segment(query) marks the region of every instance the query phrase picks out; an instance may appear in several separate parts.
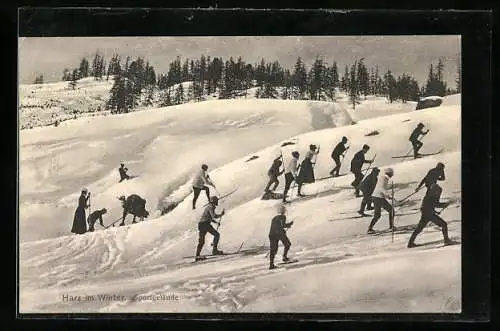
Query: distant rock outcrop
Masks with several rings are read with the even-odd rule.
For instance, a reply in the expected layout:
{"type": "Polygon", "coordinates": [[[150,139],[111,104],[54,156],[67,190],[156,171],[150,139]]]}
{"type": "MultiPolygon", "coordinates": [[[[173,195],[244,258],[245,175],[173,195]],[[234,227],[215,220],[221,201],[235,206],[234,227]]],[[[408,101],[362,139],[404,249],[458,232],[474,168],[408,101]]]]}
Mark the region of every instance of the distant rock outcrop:
{"type": "Polygon", "coordinates": [[[428,108],[437,107],[441,105],[443,101],[443,98],[438,96],[432,96],[428,97],[422,98],[418,101],[416,108],[416,110],[424,109],[428,108]]]}

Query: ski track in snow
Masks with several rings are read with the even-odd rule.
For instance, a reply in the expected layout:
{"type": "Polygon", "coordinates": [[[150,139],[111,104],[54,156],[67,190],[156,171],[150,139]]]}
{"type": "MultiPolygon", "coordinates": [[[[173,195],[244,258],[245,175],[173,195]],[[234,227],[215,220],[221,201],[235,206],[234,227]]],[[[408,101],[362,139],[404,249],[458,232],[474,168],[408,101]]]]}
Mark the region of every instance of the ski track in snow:
{"type": "MultiPolygon", "coordinates": [[[[244,103],[231,102],[221,107],[214,107],[211,128],[197,137],[182,136],[183,130],[200,131],[205,115],[187,107],[173,107],[172,113],[188,112],[194,119],[191,127],[173,115],[166,119],[161,112],[151,111],[147,121],[141,122],[141,114],[130,114],[136,131],[115,136],[115,129],[86,141],[96,148],[109,146],[113,149],[127,142],[134,143],[129,154],[120,154],[104,161],[105,167],[91,166],[100,174],[84,184],[93,192],[93,210],[112,201],[127,188],[146,195],[149,208],[155,205],[155,199],[178,203],[172,211],[158,218],[152,216],[137,224],[108,229],[82,235],[71,235],[20,243],[20,267],[21,301],[36,311],[90,311],[109,312],[132,311],[205,311],[234,312],[255,311],[260,301],[264,307],[279,307],[280,298],[288,298],[281,303],[296,311],[325,307],[307,300],[307,293],[296,292],[297,302],[292,304],[287,296],[295,285],[286,279],[305,278],[329,272],[336,277],[344,270],[357,270],[357,263],[370,264],[379,261],[396,259],[407,254],[428,260],[435,256],[447,256],[460,249],[461,245],[439,248],[442,232],[431,224],[419,236],[416,242],[429,244],[409,250],[405,247],[411,231],[394,232],[394,242],[390,233],[373,236],[365,235],[371,217],[352,219],[362,199],[355,199],[351,188],[352,174],[334,179],[325,179],[304,185],[303,192],[312,196],[295,200],[286,208],[295,225],[287,232],[292,242],[290,258],[298,258],[299,262],[268,270],[268,226],[278,201],[260,199],[262,188],[267,180],[266,171],[270,161],[282,149],[285,163],[291,150],[301,150],[301,160],[309,143],[323,143],[315,172],[318,179],[331,170],[330,148],[345,133],[354,143],[343,163],[341,173],[346,172],[350,158],[364,142],[369,143],[377,154],[377,166],[382,167],[390,165],[395,168],[396,194],[399,198],[410,194],[423,175],[439,160],[445,162],[447,179],[443,184],[443,198],[460,202],[460,143],[455,131],[459,129],[455,102],[445,101],[443,107],[405,114],[406,106],[377,111],[377,116],[398,113],[390,118],[404,127],[393,131],[389,119],[368,119],[369,112],[377,108],[375,98],[360,108],[359,116],[364,120],[357,126],[332,128],[338,124],[349,124],[351,118],[343,102],[332,104],[311,102],[307,104],[309,124],[315,131],[297,126],[287,138],[270,135],[279,126],[286,124],[286,112],[242,109],[242,114],[234,115],[234,106],[244,103]],[[239,186],[235,193],[222,201],[218,209],[227,209],[220,226],[222,250],[232,251],[244,243],[243,249],[259,248],[256,252],[243,255],[229,255],[195,264],[181,256],[194,254],[198,237],[197,222],[206,200],[202,191],[195,211],[191,210],[190,176],[196,169],[186,169],[186,162],[197,164],[211,154],[214,158],[209,169],[221,195],[239,186]],[[388,146],[388,141],[399,141],[417,121],[426,121],[437,135],[424,138],[425,149],[443,145],[449,149],[440,155],[402,162],[392,159],[399,151],[388,146]],[[137,301],[88,303],[80,305],[65,305],[55,298],[62,293],[98,294],[109,291],[129,295],[154,295],[162,293],[179,293],[183,303],[137,301]],[[252,141],[252,127],[267,127],[268,132],[259,134],[263,141],[223,157],[214,153],[224,140],[229,148],[228,134],[240,134],[239,145],[252,141]],[[121,160],[129,160],[141,177],[118,184],[115,164],[121,160]],[[184,152],[182,140],[199,145],[175,167],[176,151],[184,152]],[[265,291],[260,284],[275,284],[280,277],[284,286],[265,291]],[[365,130],[380,129],[381,135],[364,138],[365,130]],[[284,141],[296,141],[295,145],[279,148],[284,141]],[[244,162],[253,155],[260,156],[251,162],[244,162]],[[139,132],[142,124],[147,130],[145,135],[139,132]],[[207,137],[215,137],[211,143],[204,141],[207,137]],[[208,144],[208,150],[201,148],[203,143],[208,144]],[[231,109],[231,116],[224,115],[231,109]]],[[[391,306],[381,287],[373,291],[361,286],[357,295],[346,297],[345,305],[354,307],[363,299],[391,306]]],[[[461,211],[454,204],[441,214],[448,223],[451,238],[460,240],[461,211]]],[[[56,155],[81,146],[83,142],[71,141],[71,148],[64,148],[64,138],[51,140],[44,137],[41,142],[56,155]]],[[[65,189],[65,193],[49,205],[73,206],[78,197],[78,190],[65,189]]],[[[437,303],[444,311],[460,309],[452,300],[460,300],[454,289],[439,288],[442,293],[453,293],[454,298],[437,303]]],[[[417,224],[418,210],[416,214],[396,216],[396,227],[417,224]]],[[[418,208],[423,192],[412,197],[407,205],[397,209],[397,215],[418,208]]],[[[34,160],[26,155],[41,157],[41,152],[28,139],[23,160],[34,160]]],[[[412,303],[412,297],[401,293],[400,304],[408,311],[419,310],[412,303]]],[[[417,301],[436,300],[425,290],[412,294],[417,301]]],[[[108,209],[105,223],[116,218],[120,211],[120,206],[108,209]]],[[[460,283],[460,270],[452,269],[448,280],[454,285],[460,283]]],[[[389,225],[385,211],[374,229],[382,230],[389,225]]],[[[204,253],[210,250],[211,236],[206,236],[204,253]]],[[[281,245],[275,262],[280,262],[282,249],[281,245]]],[[[30,201],[21,201],[25,209],[31,206],[30,201]]],[[[254,105],[266,105],[266,100],[258,100],[254,105]]],[[[283,189],[284,180],[280,179],[278,192],[283,189]]],[[[300,103],[290,103],[291,110],[298,107],[300,103]]],[[[125,123],[126,115],[116,119],[125,123]]],[[[333,305],[341,310],[343,306],[337,302],[333,305]]],[[[31,190],[25,197],[36,196],[31,190]]],[[[283,105],[270,100],[271,105],[283,105]]],[[[426,277],[424,272],[414,277],[426,277]]],[[[73,185],[80,188],[82,181],[73,185]]],[[[94,119],[98,127],[104,126],[94,119]]],[[[205,105],[220,105],[212,102],[205,105]]]]}

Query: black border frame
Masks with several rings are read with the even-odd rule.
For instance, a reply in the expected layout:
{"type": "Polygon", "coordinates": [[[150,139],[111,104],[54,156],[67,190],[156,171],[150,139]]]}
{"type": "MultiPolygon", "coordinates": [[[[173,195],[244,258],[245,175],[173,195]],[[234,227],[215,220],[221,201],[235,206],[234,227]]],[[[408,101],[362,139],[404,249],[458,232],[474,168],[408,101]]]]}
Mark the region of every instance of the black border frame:
{"type": "MultiPolygon", "coordinates": [[[[462,314],[303,314],[295,313],[243,314],[239,313],[223,314],[216,313],[162,314],[20,314],[16,298],[16,318],[26,319],[81,318],[97,319],[124,318],[195,320],[207,322],[216,319],[242,320],[317,321],[488,321],[490,317],[490,296],[491,170],[491,133],[489,124],[491,119],[492,47],[492,36],[493,22],[492,11],[486,10],[477,11],[329,10],[173,9],[152,9],[130,8],[111,9],[95,8],[37,8],[32,7],[19,10],[19,36],[158,36],[162,35],[181,36],[238,35],[370,35],[461,34],[462,40],[462,155],[463,219],[468,221],[462,222],[462,314]]],[[[17,143],[17,117],[16,113],[14,138],[17,143]]],[[[18,277],[17,254],[13,258],[18,277]]],[[[14,178],[13,191],[17,193],[17,182],[14,178]]],[[[15,279],[17,299],[19,280],[15,279]]],[[[17,144],[15,154],[17,174],[17,144]]],[[[17,199],[14,213],[17,217],[17,199]]],[[[17,33],[13,44],[17,46],[17,33]]],[[[15,241],[14,248],[17,252],[18,248],[15,241]]]]}

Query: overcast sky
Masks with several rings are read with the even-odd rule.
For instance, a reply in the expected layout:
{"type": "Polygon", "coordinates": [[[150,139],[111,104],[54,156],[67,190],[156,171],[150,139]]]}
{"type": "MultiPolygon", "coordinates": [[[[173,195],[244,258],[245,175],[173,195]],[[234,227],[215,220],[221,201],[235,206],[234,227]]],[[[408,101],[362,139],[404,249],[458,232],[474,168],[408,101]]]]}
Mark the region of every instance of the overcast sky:
{"type": "Polygon", "coordinates": [[[404,72],[412,74],[422,85],[425,81],[430,63],[437,63],[440,56],[445,60],[445,77],[450,87],[455,87],[456,66],[460,56],[460,36],[297,36],[285,37],[281,36],[231,37],[222,37],[67,37],[19,38],[19,77],[21,83],[31,83],[38,74],[43,74],[46,82],[60,80],[64,68],[76,68],[82,57],[91,58],[97,49],[108,59],[116,52],[123,57],[143,56],[154,66],[157,74],[168,71],[169,63],[178,56],[198,59],[202,54],[213,57],[222,57],[224,61],[231,56],[236,59],[240,56],[246,63],[258,63],[263,56],[266,61],[279,60],[285,67],[292,68],[298,56],[303,58],[308,69],[317,56],[322,56],[327,63],[337,62],[343,75],[345,64],[350,65],[354,60],[364,57],[367,67],[379,65],[381,73],[389,69],[397,75],[404,72]]]}

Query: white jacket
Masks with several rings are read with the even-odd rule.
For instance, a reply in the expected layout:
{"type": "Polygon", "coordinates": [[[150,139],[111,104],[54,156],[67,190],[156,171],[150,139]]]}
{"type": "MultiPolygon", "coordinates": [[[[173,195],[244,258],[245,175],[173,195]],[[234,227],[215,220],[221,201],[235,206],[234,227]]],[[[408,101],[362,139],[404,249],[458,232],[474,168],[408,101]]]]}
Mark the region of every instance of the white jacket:
{"type": "Polygon", "coordinates": [[[384,198],[389,200],[392,199],[392,188],[393,182],[385,173],[381,179],[379,175],[379,178],[373,192],[372,197],[384,198]]]}
{"type": "Polygon", "coordinates": [[[297,175],[298,167],[297,162],[298,164],[298,160],[296,158],[292,157],[288,163],[285,169],[285,174],[288,173],[292,173],[295,178],[297,175]]]}
{"type": "Polygon", "coordinates": [[[212,183],[208,177],[208,175],[205,170],[201,169],[195,176],[193,179],[192,184],[193,187],[199,188],[203,188],[205,185],[206,184],[212,185],[212,183]]]}

